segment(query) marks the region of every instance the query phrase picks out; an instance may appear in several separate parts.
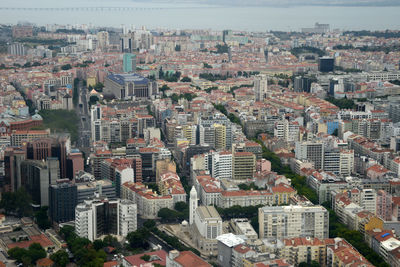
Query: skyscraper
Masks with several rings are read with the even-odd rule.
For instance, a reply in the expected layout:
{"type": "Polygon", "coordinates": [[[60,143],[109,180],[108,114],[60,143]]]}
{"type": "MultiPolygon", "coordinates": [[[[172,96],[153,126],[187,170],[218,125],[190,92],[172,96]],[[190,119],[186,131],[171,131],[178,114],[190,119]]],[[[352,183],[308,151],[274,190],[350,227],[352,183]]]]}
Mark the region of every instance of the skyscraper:
{"type": "Polygon", "coordinates": [[[318,68],[320,72],[330,72],[334,71],[334,58],[330,57],[320,57],[318,61],[318,68]]]}
{"type": "Polygon", "coordinates": [[[58,223],[71,221],[75,219],[75,208],[77,204],[77,185],[74,183],[69,181],[69,179],[64,179],[56,181],[58,183],[54,185],[50,185],[49,190],[49,214],[52,221],[58,223]]]}
{"type": "Polygon", "coordinates": [[[125,53],[123,56],[123,72],[128,73],[137,71],[136,70],[136,55],[134,54],[129,53],[125,53]]]}
{"type": "Polygon", "coordinates": [[[255,100],[260,102],[264,101],[268,86],[267,76],[262,74],[258,75],[257,75],[254,80],[254,86],[255,100]]]}

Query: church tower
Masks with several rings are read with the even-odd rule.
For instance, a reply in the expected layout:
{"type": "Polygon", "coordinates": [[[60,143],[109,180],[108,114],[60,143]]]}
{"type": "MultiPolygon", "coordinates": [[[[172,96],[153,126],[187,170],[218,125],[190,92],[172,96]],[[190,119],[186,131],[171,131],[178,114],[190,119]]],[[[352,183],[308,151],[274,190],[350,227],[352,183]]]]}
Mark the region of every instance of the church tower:
{"type": "Polygon", "coordinates": [[[194,222],[194,218],[195,212],[198,206],[198,201],[197,192],[194,186],[192,186],[192,188],[190,192],[190,196],[189,203],[190,207],[189,208],[190,215],[189,219],[189,223],[191,226],[194,222]]]}

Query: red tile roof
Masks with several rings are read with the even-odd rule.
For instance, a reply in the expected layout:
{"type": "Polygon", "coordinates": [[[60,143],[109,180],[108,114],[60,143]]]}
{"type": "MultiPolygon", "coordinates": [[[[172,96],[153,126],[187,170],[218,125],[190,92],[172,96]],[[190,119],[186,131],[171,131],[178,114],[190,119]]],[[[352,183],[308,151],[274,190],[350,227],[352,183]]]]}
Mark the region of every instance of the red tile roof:
{"type": "Polygon", "coordinates": [[[161,250],[157,251],[139,254],[125,257],[124,260],[125,260],[130,264],[133,266],[140,266],[147,263],[158,264],[166,266],[166,260],[167,254],[164,250],[161,250]],[[153,256],[157,256],[159,258],[158,260],[150,261],[147,262],[140,258],[145,255],[153,256]]]}
{"type": "Polygon", "coordinates": [[[174,259],[174,261],[180,264],[181,266],[186,267],[207,267],[211,266],[211,265],[190,251],[182,251],[179,256],[174,259]]]}
{"type": "Polygon", "coordinates": [[[40,234],[42,235],[30,236],[30,239],[32,240],[18,242],[12,243],[7,245],[9,250],[10,249],[15,247],[24,248],[28,248],[31,244],[35,243],[39,243],[43,248],[54,246],[54,245],[44,234],[40,234]]]}

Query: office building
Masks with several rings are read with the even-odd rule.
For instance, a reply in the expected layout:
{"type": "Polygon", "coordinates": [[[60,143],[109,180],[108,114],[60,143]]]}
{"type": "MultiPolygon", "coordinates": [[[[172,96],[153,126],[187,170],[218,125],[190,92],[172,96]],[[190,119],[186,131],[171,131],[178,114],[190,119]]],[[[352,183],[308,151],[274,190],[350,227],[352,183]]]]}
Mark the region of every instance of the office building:
{"type": "Polygon", "coordinates": [[[233,179],[238,180],[244,180],[253,178],[253,175],[255,171],[255,168],[256,158],[254,154],[250,152],[235,152],[233,156],[232,166],[233,170],[233,179]]]}
{"type": "Polygon", "coordinates": [[[259,238],[285,239],[283,238],[305,237],[328,238],[329,234],[329,215],[327,210],[321,206],[275,206],[271,207],[267,207],[259,208],[259,238]]]}
{"type": "Polygon", "coordinates": [[[56,181],[56,184],[49,186],[49,215],[52,221],[58,223],[73,221],[75,218],[75,208],[77,204],[77,185],[67,179],[63,179],[56,181]]]}
{"type": "Polygon", "coordinates": [[[319,169],[323,169],[324,144],[319,142],[314,142],[309,141],[305,142],[296,142],[295,149],[295,155],[296,159],[303,160],[301,161],[307,160],[314,163],[314,168],[318,170],[319,169]]]}
{"type": "Polygon", "coordinates": [[[112,181],[106,179],[98,180],[94,179],[93,175],[83,172],[81,172],[76,176],[75,181],[77,188],[77,203],[83,203],[84,200],[92,198],[96,193],[103,197],[106,197],[110,199],[116,198],[116,188],[112,181]]]}
{"type": "Polygon", "coordinates": [[[4,152],[4,175],[3,188],[4,192],[14,192],[18,190],[21,186],[21,163],[25,160],[26,156],[25,151],[15,148],[7,147],[4,152]]]}
{"type": "Polygon", "coordinates": [[[318,61],[318,70],[321,72],[333,72],[334,70],[335,61],[334,58],[330,57],[320,57],[318,61]]]}
{"type": "Polygon", "coordinates": [[[49,206],[49,189],[50,185],[54,185],[59,178],[59,162],[57,158],[52,158],[48,157],[46,161],[38,160],[24,160],[21,164],[21,184],[32,197],[32,204],[38,206],[49,206]]]}
{"type": "Polygon", "coordinates": [[[100,198],[99,197],[87,200],[83,203],[77,205],[75,209],[75,231],[78,236],[89,239],[91,241],[98,239],[105,235],[117,235],[125,238],[129,232],[136,231],[137,227],[137,206],[133,202],[128,200],[100,198]]]}
{"type": "Polygon", "coordinates": [[[125,53],[123,56],[123,72],[126,73],[131,73],[136,71],[136,55],[134,54],[129,53],[125,53]]]}

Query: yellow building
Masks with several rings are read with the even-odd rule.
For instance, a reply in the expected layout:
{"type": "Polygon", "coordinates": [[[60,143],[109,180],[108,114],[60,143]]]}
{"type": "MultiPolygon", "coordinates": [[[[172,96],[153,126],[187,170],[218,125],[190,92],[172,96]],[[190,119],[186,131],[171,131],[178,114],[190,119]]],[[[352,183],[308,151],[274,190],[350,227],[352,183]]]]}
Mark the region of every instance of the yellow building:
{"type": "Polygon", "coordinates": [[[273,203],[276,205],[282,205],[289,204],[289,200],[291,197],[296,195],[296,190],[289,185],[284,184],[280,184],[280,185],[272,187],[271,190],[273,194],[273,203]]]}
{"type": "Polygon", "coordinates": [[[215,149],[218,150],[224,150],[226,147],[226,126],[219,124],[214,124],[215,136],[215,149]]]}
{"type": "Polygon", "coordinates": [[[87,86],[92,86],[93,88],[96,84],[96,77],[88,77],[87,80],[87,86]]]}

